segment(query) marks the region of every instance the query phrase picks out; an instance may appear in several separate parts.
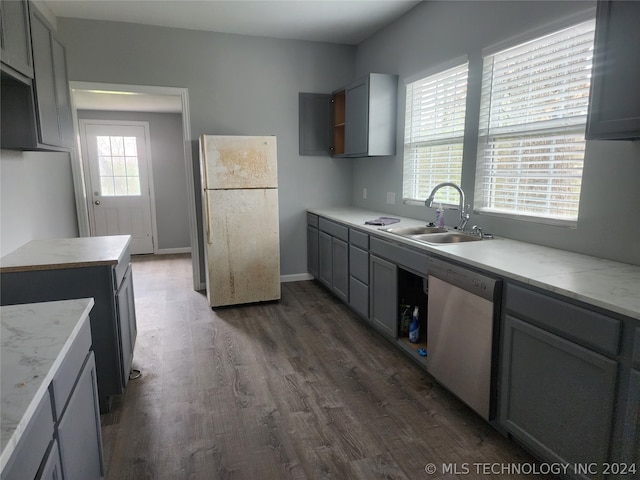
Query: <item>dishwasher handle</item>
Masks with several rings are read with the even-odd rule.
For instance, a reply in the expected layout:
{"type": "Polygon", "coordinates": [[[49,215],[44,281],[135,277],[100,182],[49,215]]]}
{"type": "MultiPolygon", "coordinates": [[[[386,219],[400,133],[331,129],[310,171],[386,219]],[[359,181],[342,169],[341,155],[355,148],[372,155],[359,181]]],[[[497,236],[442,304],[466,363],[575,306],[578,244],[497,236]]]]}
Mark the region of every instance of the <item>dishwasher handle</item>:
{"type": "Polygon", "coordinates": [[[496,296],[500,291],[501,280],[493,278],[441,260],[430,258],[428,270],[430,276],[436,277],[443,281],[490,301],[498,301],[496,296]]]}

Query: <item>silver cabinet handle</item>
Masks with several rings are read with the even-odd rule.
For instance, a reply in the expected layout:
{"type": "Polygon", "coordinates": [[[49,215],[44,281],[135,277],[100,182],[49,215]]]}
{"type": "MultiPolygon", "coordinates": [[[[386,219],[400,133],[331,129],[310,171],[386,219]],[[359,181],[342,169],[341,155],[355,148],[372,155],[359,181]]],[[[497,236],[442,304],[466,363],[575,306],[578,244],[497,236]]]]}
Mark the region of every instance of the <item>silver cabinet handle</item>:
{"type": "Polygon", "coordinates": [[[100,203],[100,200],[95,200],[94,204],[96,205],[100,205],[101,201],[100,203]]]}

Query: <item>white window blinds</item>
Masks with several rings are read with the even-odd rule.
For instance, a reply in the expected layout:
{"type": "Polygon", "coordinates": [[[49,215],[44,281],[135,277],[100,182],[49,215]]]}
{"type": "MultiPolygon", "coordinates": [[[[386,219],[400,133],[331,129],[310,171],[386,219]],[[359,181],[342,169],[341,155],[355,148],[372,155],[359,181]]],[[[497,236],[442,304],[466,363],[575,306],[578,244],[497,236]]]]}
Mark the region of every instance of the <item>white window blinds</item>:
{"type": "Polygon", "coordinates": [[[478,156],[476,168],[475,208],[479,210],[510,215],[522,215],[564,221],[576,221],[578,212],[585,143],[584,136],[588,105],[595,21],[591,20],[484,58],[478,156]]]}
{"type": "MultiPolygon", "coordinates": [[[[403,196],[404,200],[424,201],[429,195],[433,187],[442,182],[461,183],[462,160],[468,71],[468,62],[408,84],[406,88],[406,105],[403,184],[403,196]]],[[[440,190],[437,201],[445,203],[458,204],[457,192],[450,188],[440,190]]]]}

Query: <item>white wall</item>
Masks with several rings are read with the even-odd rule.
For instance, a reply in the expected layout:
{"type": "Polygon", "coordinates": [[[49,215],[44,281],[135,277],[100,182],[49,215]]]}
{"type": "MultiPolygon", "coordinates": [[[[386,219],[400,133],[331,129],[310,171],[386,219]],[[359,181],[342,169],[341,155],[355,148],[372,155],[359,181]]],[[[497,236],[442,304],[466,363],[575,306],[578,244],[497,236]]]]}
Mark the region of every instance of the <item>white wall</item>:
{"type": "Polygon", "coordinates": [[[0,150],[0,256],[7,254],[24,244],[34,239],[78,237],[77,221],[69,153],[20,152],[0,150]]]}
{"type": "MultiPolygon", "coordinates": [[[[460,56],[468,54],[471,67],[481,65],[483,48],[523,34],[560,19],[594,7],[595,2],[554,2],[429,1],[420,4],[401,18],[360,45],[356,57],[356,73],[385,72],[399,73],[397,147],[397,156],[376,159],[356,159],[354,167],[353,204],[369,209],[431,221],[435,218],[435,209],[401,204],[405,83],[406,78],[460,56]],[[397,205],[386,205],[386,192],[396,192],[397,205]],[[362,199],[362,188],[368,189],[368,199],[362,199]]],[[[468,225],[478,224],[487,232],[506,237],[640,265],[640,142],[588,141],[586,148],[579,219],[576,229],[540,224],[486,215],[473,214],[468,225]]],[[[465,137],[462,186],[469,200],[473,198],[480,86],[479,78],[471,78],[467,106],[467,115],[472,121],[468,123],[465,137]]],[[[456,225],[456,211],[446,211],[447,225],[456,225]]]]}
{"type": "MultiPolygon", "coordinates": [[[[58,33],[66,47],[70,81],[80,81],[165,86],[188,88],[189,95],[195,171],[199,172],[197,140],[202,133],[216,134],[276,135],[278,143],[281,258],[281,271],[283,275],[306,272],[306,246],[305,209],[311,207],[350,204],[352,195],[352,164],[349,160],[298,156],[298,92],[330,92],[353,79],[355,47],[274,39],[120,23],[58,18],[58,33]]],[[[196,196],[200,195],[199,183],[196,179],[196,196]]],[[[200,197],[195,205],[200,208],[200,197]]]]}

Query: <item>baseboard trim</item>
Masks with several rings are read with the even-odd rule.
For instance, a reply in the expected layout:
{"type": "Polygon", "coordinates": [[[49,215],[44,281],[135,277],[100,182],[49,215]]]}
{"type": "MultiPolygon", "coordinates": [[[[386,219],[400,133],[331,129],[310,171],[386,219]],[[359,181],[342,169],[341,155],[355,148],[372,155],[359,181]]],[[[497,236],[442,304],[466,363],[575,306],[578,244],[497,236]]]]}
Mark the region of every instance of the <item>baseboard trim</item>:
{"type": "Polygon", "coordinates": [[[314,278],[311,274],[307,273],[301,273],[299,274],[281,275],[280,279],[281,283],[293,282],[302,281],[312,280],[314,278]]]}
{"type": "Polygon", "coordinates": [[[170,254],[176,254],[191,253],[191,248],[189,247],[181,247],[177,248],[171,248],[159,249],[154,253],[159,255],[170,254]]]}

